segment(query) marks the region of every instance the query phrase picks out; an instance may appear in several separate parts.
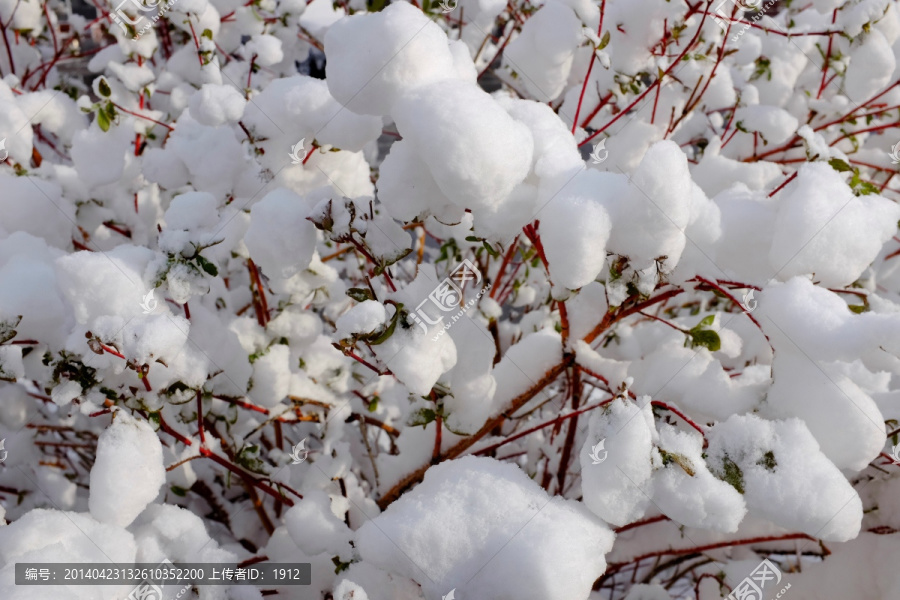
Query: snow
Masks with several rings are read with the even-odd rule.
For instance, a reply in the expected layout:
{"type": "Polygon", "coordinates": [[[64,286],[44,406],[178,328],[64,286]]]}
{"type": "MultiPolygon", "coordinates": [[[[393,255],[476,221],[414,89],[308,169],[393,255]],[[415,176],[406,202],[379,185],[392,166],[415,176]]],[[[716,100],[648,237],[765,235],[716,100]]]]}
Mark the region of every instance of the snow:
{"type": "Polygon", "coordinates": [[[301,197],[287,189],[278,189],[270,192],[251,208],[250,226],[243,238],[253,260],[270,276],[282,279],[287,279],[309,266],[315,249],[316,233],[313,224],[306,220],[310,207],[301,197]]]}
{"type": "Polygon", "coordinates": [[[287,396],[290,385],[290,368],[289,358],[290,352],[288,346],[281,344],[275,344],[267,352],[253,363],[253,373],[252,378],[253,386],[250,392],[250,397],[255,403],[267,408],[275,407],[287,396]]]}
{"type": "MultiPolygon", "coordinates": [[[[15,563],[73,562],[101,564],[134,562],[136,554],[135,541],[131,533],[114,524],[96,521],[91,515],[77,512],[42,509],[34,509],[7,526],[0,528],[0,560],[3,564],[0,574],[0,590],[5,598],[20,599],[35,598],[35,588],[15,585],[15,563]]],[[[53,587],[52,595],[39,597],[63,597],[77,599],[100,598],[104,600],[113,600],[128,592],[129,586],[73,586],[53,587]]]]}
{"type": "Polygon", "coordinates": [[[684,153],[672,141],[662,141],[655,144],[649,148],[631,178],[628,196],[611,197],[609,206],[613,225],[608,246],[611,251],[630,258],[641,269],[660,257],[663,264],[673,266],[677,263],[686,243],[683,231],[690,219],[691,194],[691,179],[684,153]]]}
{"type": "Polygon", "coordinates": [[[162,448],[158,437],[146,421],[136,419],[119,410],[111,424],[98,439],[96,459],[90,473],[90,513],[97,521],[127,527],[157,496],[160,488],[165,481],[165,473],[162,461],[162,448]]]}
{"type": "Polygon", "coordinates": [[[504,65],[514,74],[513,78],[533,97],[542,102],[548,102],[558,97],[564,88],[572,66],[575,49],[580,41],[581,25],[573,10],[562,3],[551,0],[543,5],[524,25],[520,33],[506,48],[503,57],[504,65]]]}
{"type": "Polygon", "coordinates": [[[734,416],[710,429],[708,455],[713,472],[740,482],[749,512],[764,517],[789,530],[798,530],[826,541],[847,541],[858,535],[862,516],[862,505],[857,493],[840,472],[820,451],[818,445],[803,422],[797,419],[768,421],[752,415],[734,416]]]}
{"type": "Polygon", "coordinates": [[[340,21],[330,28],[325,36],[325,51],[329,59],[326,66],[326,79],[332,95],[343,105],[358,114],[387,115],[397,101],[417,87],[446,79],[454,72],[454,63],[446,35],[419,10],[404,2],[398,2],[377,13],[355,15],[340,21]]]}
{"type": "Polygon", "coordinates": [[[401,135],[413,145],[443,194],[459,208],[486,209],[508,197],[516,186],[524,180],[530,168],[533,154],[533,140],[527,128],[514,120],[489,95],[470,83],[454,80],[447,80],[416,88],[403,96],[391,112],[401,135]]]}
{"type": "Polygon", "coordinates": [[[198,93],[191,96],[189,104],[191,113],[201,124],[214,127],[227,123],[235,123],[240,119],[244,112],[246,101],[231,85],[204,84],[198,93]]]}
{"type": "Polygon", "coordinates": [[[779,206],[774,227],[774,236],[769,254],[770,264],[782,281],[800,274],[814,274],[816,280],[826,287],[843,287],[854,282],[875,258],[880,248],[894,234],[900,215],[900,206],[875,195],[855,196],[839,174],[826,164],[815,163],[802,166],[792,188],[787,190],[779,206]]]}
{"type": "Polygon", "coordinates": [[[292,539],[305,554],[312,555],[326,552],[331,556],[338,555],[345,559],[351,558],[352,554],[350,546],[351,532],[344,523],[332,512],[330,499],[326,493],[317,490],[306,492],[303,499],[296,503],[284,516],[286,526],[292,539]]]}
{"type": "Polygon", "coordinates": [[[716,478],[709,470],[703,458],[703,441],[699,434],[681,432],[670,426],[661,426],[659,433],[659,446],[673,461],[653,475],[653,502],[660,511],[674,520],[687,526],[735,533],[747,510],[741,494],[727,483],[716,478]]]}
{"type": "Polygon", "coordinates": [[[415,580],[424,588],[426,598],[439,598],[454,588],[459,596],[513,597],[523,600],[560,600],[586,596],[595,580],[605,569],[604,555],[610,548],[614,537],[607,527],[577,503],[549,496],[517,467],[487,458],[466,457],[444,463],[428,471],[422,484],[396,502],[384,513],[363,525],[357,533],[357,543],[363,562],[415,580]]]}
{"type": "Polygon", "coordinates": [[[314,139],[321,145],[331,145],[349,151],[358,151],[381,134],[382,123],[380,118],[355,114],[345,109],[330,93],[326,82],[302,74],[275,80],[250,102],[245,109],[244,122],[266,139],[260,145],[280,157],[284,157],[287,149],[302,140],[306,140],[302,153],[308,152],[314,139]]]}
{"type": "Polygon", "coordinates": [[[387,314],[384,305],[379,302],[372,300],[367,300],[353,307],[346,313],[339,318],[336,324],[337,334],[340,338],[345,338],[355,333],[367,333],[375,331],[380,326],[386,322],[387,314]]]}
{"type": "Polygon", "coordinates": [[[602,411],[594,412],[589,420],[589,430],[580,453],[583,498],[586,506],[595,514],[612,525],[621,526],[639,519],[650,505],[651,497],[641,488],[650,481],[652,474],[651,454],[657,433],[652,425],[649,402],[644,398],[641,406],[618,398],[602,411]],[[594,455],[603,460],[598,463],[591,457],[594,447],[603,442],[603,446],[594,455]]]}
{"type": "Polygon", "coordinates": [[[26,232],[34,236],[43,238],[47,243],[61,248],[68,247],[75,211],[70,201],[63,199],[58,185],[28,177],[16,177],[0,173],[0,188],[4,192],[0,197],[0,208],[3,218],[0,228],[11,234],[18,231],[26,232]],[[40,206],[42,219],[29,218],[33,206],[40,206]]]}

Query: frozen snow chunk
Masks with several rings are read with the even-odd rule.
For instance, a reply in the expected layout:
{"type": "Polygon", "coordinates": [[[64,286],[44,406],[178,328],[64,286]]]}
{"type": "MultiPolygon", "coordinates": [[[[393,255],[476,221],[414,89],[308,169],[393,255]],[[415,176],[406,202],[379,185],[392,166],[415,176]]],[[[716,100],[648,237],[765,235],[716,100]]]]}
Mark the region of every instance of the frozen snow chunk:
{"type": "Polygon", "coordinates": [[[608,523],[619,526],[635,521],[643,515],[650,503],[650,495],[640,488],[648,486],[652,473],[652,458],[653,442],[656,435],[649,399],[645,398],[643,409],[633,402],[619,398],[606,407],[593,412],[589,422],[589,429],[579,456],[581,465],[583,501],[590,510],[608,523]]]}
{"type": "Polygon", "coordinates": [[[884,418],[874,400],[847,376],[825,368],[797,350],[793,348],[776,351],[772,368],[774,381],[767,395],[764,415],[776,418],[796,417],[802,419],[821,447],[822,453],[840,469],[860,471],[878,456],[883,446],[885,435],[884,418]]]}
{"type": "Polygon", "coordinates": [[[246,108],[244,121],[257,132],[269,139],[263,144],[279,156],[287,156],[288,149],[302,139],[305,140],[303,153],[308,152],[314,139],[319,145],[329,145],[349,151],[360,151],[368,143],[378,138],[382,129],[382,120],[378,117],[358,115],[344,108],[331,94],[325,81],[302,75],[278,79],[266,86],[246,108]]]}
{"type": "Polygon", "coordinates": [[[379,199],[392,217],[401,221],[406,222],[433,214],[442,222],[453,222],[459,219],[462,211],[458,208],[454,207],[441,190],[413,144],[406,140],[399,140],[392,144],[389,153],[380,166],[377,186],[379,199]],[[448,215],[452,210],[456,215],[448,215]]]}
{"type": "Polygon", "coordinates": [[[283,344],[275,344],[262,356],[253,363],[253,385],[250,392],[251,399],[258,404],[267,408],[271,408],[277,405],[288,395],[291,377],[290,360],[290,348],[283,344]]]}
{"type": "Polygon", "coordinates": [[[302,198],[288,189],[280,188],[270,192],[259,202],[252,207],[250,225],[244,238],[251,257],[263,270],[269,276],[284,279],[291,277],[309,266],[315,249],[316,239],[316,228],[307,218],[310,208],[302,198]]]}
{"type": "MultiPolygon", "coordinates": [[[[769,198],[762,192],[752,192],[742,184],[738,185],[718,194],[714,200],[720,209],[722,233],[715,246],[715,262],[727,274],[739,280],[751,283],[766,284],[775,272],[769,264],[768,255],[771,245],[778,200],[769,198]]],[[[734,179],[743,179],[736,175],[734,179]]]]}
{"type": "Polygon", "coordinates": [[[528,390],[552,368],[562,362],[562,346],[560,334],[546,328],[534,333],[528,334],[516,344],[509,348],[493,372],[497,385],[497,391],[495,397],[495,407],[502,410],[517,396],[528,390]]]}
{"type": "Polygon", "coordinates": [[[854,43],[850,51],[850,63],[846,70],[846,78],[842,90],[855,101],[864,101],[888,84],[896,66],[896,59],[890,43],[878,28],[872,27],[867,33],[862,36],[860,44],[854,43]]]}
{"type": "Polygon", "coordinates": [[[53,260],[55,255],[61,255],[62,251],[48,247],[44,240],[21,231],[0,240],[0,322],[12,321],[22,317],[15,328],[18,333],[18,339],[42,340],[52,348],[60,347],[67,332],[64,326],[69,314],[57,285],[57,279],[53,260]],[[30,281],[30,286],[21,286],[21,281],[30,281]]]}
{"type": "Polygon", "coordinates": [[[235,123],[240,120],[247,102],[241,94],[231,85],[204,84],[199,91],[191,97],[189,105],[192,116],[201,124],[214,127],[228,123],[235,123]]]}
{"type": "Polygon", "coordinates": [[[471,319],[464,319],[457,322],[449,332],[457,349],[457,362],[447,375],[451,392],[443,400],[445,410],[447,414],[445,425],[453,432],[474,433],[485,423],[493,408],[492,399],[496,389],[496,382],[492,372],[493,358],[496,350],[491,336],[484,325],[471,319]]]}
{"type": "Polygon", "coordinates": [[[366,245],[370,250],[374,258],[382,264],[391,265],[411,252],[410,234],[388,215],[384,212],[380,212],[367,222],[367,228],[364,234],[366,245]]]}
{"type": "Polygon", "coordinates": [[[124,411],[117,411],[111,424],[100,436],[97,443],[96,459],[90,473],[90,493],[89,504],[91,515],[99,521],[126,527],[156,498],[165,479],[161,444],[157,435],[147,422],[132,417],[124,411]]]}
{"type": "Polygon", "coordinates": [[[807,163],[800,168],[798,177],[785,192],[779,204],[772,245],[769,255],[771,266],[783,281],[797,275],[813,274],[815,280],[825,287],[841,288],[854,282],[874,260],[884,244],[897,231],[897,223],[900,218],[900,206],[878,195],[867,195],[856,197],[840,175],[829,165],[822,163],[807,163]]]}
{"type": "Polygon", "coordinates": [[[675,334],[659,342],[653,350],[640,359],[631,363],[629,373],[635,380],[633,390],[639,394],[648,394],[656,397],[662,394],[664,398],[675,402],[682,408],[692,412],[699,418],[709,420],[723,420],[732,414],[752,411],[761,402],[770,381],[767,370],[757,376],[752,371],[734,379],[724,370],[720,361],[707,348],[689,348],[684,346],[684,337],[675,334]]]}
{"type": "Polygon", "coordinates": [[[57,280],[60,289],[73,310],[77,323],[91,325],[97,319],[111,314],[125,318],[139,316],[142,312],[141,304],[148,291],[144,286],[142,275],[154,254],[149,248],[124,244],[102,253],[84,251],[62,256],[56,260],[57,280]]]}
{"type": "Polygon", "coordinates": [[[606,243],[609,237],[611,225],[608,213],[602,204],[588,196],[568,193],[564,190],[553,198],[542,213],[540,228],[541,239],[549,266],[552,283],[571,289],[578,289],[594,280],[606,266],[606,243]]]}
{"type": "Polygon", "coordinates": [[[74,135],[71,151],[72,160],[79,177],[89,188],[116,182],[122,178],[130,144],[133,140],[134,131],[131,118],[127,120],[123,119],[122,124],[112,126],[106,133],[100,129],[95,121],[89,128],[81,130],[74,135]]]}
{"type": "Polygon", "coordinates": [[[449,49],[446,34],[418,9],[405,2],[397,2],[379,12],[353,15],[335,23],[325,35],[326,77],[329,89],[336,99],[357,114],[386,115],[398,99],[415,87],[452,77],[455,73],[454,61],[449,49]]]}
{"type": "Polygon", "coordinates": [[[157,562],[167,558],[174,562],[229,562],[238,560],[236,555],[220,547],[217,541],[211,538],[201,517],[184,508],[168,504],[152,504],[136,520],[130,528],[138,544],[137,562],[157,562]]]}
{"type": "Polygon", "coordinates": [[[420,327],[398,323],[394,332],[386,341],[372,348],[378,358],[387,365],[401,383],[406,385],[410,392],[419,396],[427,395],[441,376],[454,366],[457,360],[456,348],[451,337],[438,334],[445,330],[440,324],[429,326],[427,332],[420,327]]]}
{"type": "Polygon", "coordinates": [[[525,22],[518,36],[508,45],[503,54],[503,65],[515,74],[515,78],[525,89],[529,95],[542,102],[548,102],[558,97],[562,92],[567,84],[576,49],[582,41],[581,31],[582,25],[571,8],[562,3],[550,0],[525,22]]]}
{"type": "Polygon", "coordinates": [[[654,473],[652,484],[653,501],[661,512],[678,522],[689,527],[710,529],[726,532],[735,532],[747,511],[745,503],[740,493],[727,483],[715,477],[709,470],[703,457],[703,438],[699,435],[680,431],[664,424],[659,431],[659,451],[663,459],[663,467],[654,473]]]}
{"type": "Polygon", "coordinates": [[[606,567],[604,555],[612,548],[613,534],[579,503],[550,496],[516,466],[491,459],[467,456],[462,459],[444,462],[428,470],[422,483],[395,502],[380,516],[362,526],[357,533],[357,544],[363,560],[386,570],[412,578],[422,585],[428,598],[438,598],[454,589],[460,598],[515,598],[519,600],[568,600],[587,597],[593,583],[606,567]]]}
{"type": "Polygon", "coordinates": [[[214,227],[219,221],[217,198],[207,192],[189,192],[175,197],[166,211],[164,216],[167,227],[186,231],[214,227]]]}
{"type": "Polygon", "coordinates": [[[629,257],[635,263],[635,268],[644,268],[658,259],[670,270],[678,262],[685,245],[684,230],[689,223],[692,201],[692,182],[685,155],[675,142],[662,140],[649,148],[631,179],[630,195],[612,199],[608,205],[615,206],[611,211],[613,225],[608,248],[618,254],[629,257]]]}
{"type": "Polygon", "coordinates": [[[699,163],[691,169],[693,177],[697,184],[701,186],[704,192],[711,197],[716,196],[721,192],[736,185],[741,184],[752,190],[766,190],[778,179],[782,176],[780,167],[774,163],[763,161],[748,163],[731,159],[720,154],[721,140],[715,138],[706,149],[699,163]]]}
{"type": "Polygon", "coordinates": [[[740,127],[749,132],[758,132],[760,137],[771,145],[777,145],[785,142],[795,133],[799,124],[798,119],[785,110],[775,106],[763,105],[744,106],[737,109],[734,117],[735,125],[740,127]]]}
{"type": "MultiPolygon", "coordinates": [[[[584,164],[574,138],[569,129],[556,113],[546,104],[530,100],[498,97],[497,102],[517,121],[527,126],[531,132],[534,142],[534,174],[541,178],[570,177],[573,170],[582,169],[584,164]]],[[[554,188],[558,189],[559,183],[554,188]]]]}
{"type": "Polygon", "coordinates": [[[862,518],[862,503],[856,491],[833,464],[820,452],[819,446],[803,422],[797,419],[767,421],[753,415],[735,415],[708,430],[708,463],[715,474],[741,492],[749,510],[788,530],[798,530],[826,541],[847,541],[858,536],[862,518]]]}
{"type": "Polygon", "coordinates": [[[62,196],[62,191],[58,185],[33,177],[19,177],[0,173],[0,216],[0,236],[5,237],[3,230],[10,233],[21,231],[42,238],[48,243],[59,248],[68,248],[71,243],[72,231],[75,225],[75,209],[71,202],[62,196]]]}
{"type": "Polygon", "coordinates": [[[402,97],[392,111],[398,130],[405,139],[410,141],[426,164],[442,193],[460,208],[485,209],[498,204],[508,197],[530,172],[533,154],[533,141],[529,129],[513,119],[491,96],[474,85],[456,80],[448,80],[418,88],[402,97]]]}
{"type": "MultiPolygon", "coordinates": [[[[70,144],[75,133],[87,127],[87,117],[70,97],[55,90],[48,89],[16,96],[16,104],[27,115],[33,115],[30,122],[59,136],[66,144],[70,144]]],[[[16,136],[25,139],[31,139],[33,129],[29,127],[24,130],[17,131],[16,136]]],[[[12,156],[13,155],[11,142],[12,138],[6,142],[12,156]]],[[[0,126],[0,131],[16,131],[15,127],[10,129],[0,126]]]]}
{"type": "Polygon", "coordinates": [[[346,338],[353,334],[360,333],[368,333],[374,331],[385,322],[387,315],[384,305],[379,302],[372,300],[367,300],[354,306],[346,313],[339,318],[336,323],[336,334],[338,338],[346,338]]]}
{"type": "Polygon", "coordinates": [[[348,561],[353,557],[350,544],[352,532],[343,521],[332,512],[331,501],[327,493],[317,490],[305,490],[303,499],[299,500],[284,516],[285,524],[292,539],[303,552],[310,556],[326,552],[331,556],[339,556],[348,561]]]}
{"type": "Polygon", "coordinates": [[[282,61],[284,57],[281,40],[273,35],[263,34],[252,35],[250,40],[244,45],[243,50],[246,57],[251,58],[258,64],[262,66],[272,66],[282,61]]]}
{"type": "MultiPolygon", "coordinates": [[[[42,509],[33,509],[8,525],[0,528],[0,563],[5,565],[4,569],[12,569],[14,562],[82,562],[109,563],[111,557],[120,564],[135,562],[135,541],[129,532],[113,524],[97,521],[90,514],[42,509]]],[[[0,579],[6,580],[5,573],[0,579]]]]}

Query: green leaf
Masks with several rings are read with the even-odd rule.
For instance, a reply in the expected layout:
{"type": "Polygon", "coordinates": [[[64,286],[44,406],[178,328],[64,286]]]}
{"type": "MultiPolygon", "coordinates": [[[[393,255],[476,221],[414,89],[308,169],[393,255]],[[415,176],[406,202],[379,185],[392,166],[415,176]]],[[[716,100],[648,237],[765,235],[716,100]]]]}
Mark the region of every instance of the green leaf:
{"type": "Polygon", "coordinates": [[[838,158],[832,158],[827,162],[832,168],[839,172],[851,171],[852,167],[844,161],[838,158]]]}
{"type": "Polygon", "coordinates": [[[695,476],[695,469],[689,458],[679,454],[665,451],[661,448],[658,449],[663,460],[663,464],[666,465],[673,463],[677,464],[691,477],[695,476]]]}
{"type": "Polygon", "coordinates": [[[106,98],[111,97],[111,89],[106,79],[101,77],[98,84],[98,90],[101,95],[106,98]]]}
{"type": "Polygon", "coordinates": [[[483,241],[483,245],[484,247],[491,256],[495,258],[499,256],[499,252],[493,249],[490,244],[489,245],[487,241],[483,241]]]}
{"type": "Polygon", "coordinates": [[[367,409],[369,413],[376,412],[376,411],[378,407],[379,397],[375,395],[368,405],[367,409]]]}
{"type": "Polygon", "coordinates": [[[99,127],[103,132],[107,132],[110,127],[110,121],[105,111],[101,109],[97,111],[97,123],[99,127]]]}
{"type": "Polygon", "coordinates": [[[421,408],[410,416],[408,420],[408,426],[418,426],[420,425],[424,428],[430,423],[434,421],[437,415],[435,411],[429,408],[421,408]]]}
{"type": "Polygon", "coordinates": [[[4,343],[12,339],[17,335],[17,331],[15,330],[22,318],[22,315],[18,315],[16,318],[5,321],[0,321],[0,343],[4,343]]]}
{"type": "Polygon", "coordinates": [[[393,335],[401,312],[402,304],[400,304],[395,307],[396,309],[389,325],[384,331],[378,334],[371,339],[368,340],[371,345],[379,345],[383,343],[393,335]]]}
{"type": "Polygon", "coordinates": [[[170,488],[171,492],[176,495],[181,497],[185,497],[188,490],[184,488],[180,487],[176,485],[172,485],[170,488]]]}
{"type": "Polygon", "coordinates": [[[868,307],[864,305],[849,305],[848,308],[853,312],[857,314],[861,314],[868,311],[868,307]]]}
{"type": "Polygon", "coordinates": [[[215,264],[200,255],[196,255],[196,260],[204,272],[214,277],[218,275],[218,270],[215,264]]]}
{"type": "Polygon", "coordinates": [[[358,302],[363,302],[369,300],[375,300],[374,296],[371,291],[367,288],[351,288],[346,291],[346,295],[358,302]]]}
{"type": "Polygon", "coordinates": [[[768,470],[774,472],[777,465],[777,462],[773,453],[770,449],[769,451],[765,452],[763,456],[757,463],[757,465],[762,466],[768,470]]]}
{"type": "Polygon", "coordinates": [[[724,472],[720,473],[716,473],[716,476],[732,486],[741,494],[745,493],[743,473],[738,465],[726,455],[723,459],[722,462],[724,472]]]}
{"type": "Polygon", "coordinates": [[[602,50],[609,44],[610,40],[610,32],[608,29],[603,35],[599,44],[597,47],[597,50],[602,50]]]}
{"type": "Polygon", "coordinates": [[[712,326],[715,319],[715,315],[709,315],[700,321],[697,327],[701,328],[706,327],[712,326]]]}
{"type": "Polygon", "coordinates": [[[718,351],[721,347],[721,341],[719,336],[715,331],[706,329],[695,331],[691,329],[690,333],[692,340],[692,346],[703,346],[707,348],[711,351],[718,351]]]}
{"type": "Polygon", "coordinates": [[[204,29],[201,35],[201,37],[205,37],[210,40],[212,41],[213,39],[213,33],[211,29],[205,28],[207,29],[204,29]]]}

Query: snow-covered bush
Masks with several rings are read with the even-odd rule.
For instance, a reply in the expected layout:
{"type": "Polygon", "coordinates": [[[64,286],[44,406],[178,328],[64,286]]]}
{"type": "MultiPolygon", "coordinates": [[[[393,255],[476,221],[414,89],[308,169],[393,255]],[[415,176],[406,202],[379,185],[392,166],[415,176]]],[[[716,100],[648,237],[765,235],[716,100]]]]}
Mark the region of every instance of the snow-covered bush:
{"type": "Polygon", "coordinates": [[[900,3],[896,0],[441,0],[403,2],[304,0],[172,0],[157,2],[0,0],[0,517],[0,598],[138,598],[130,585],[16,585],[16,562],[311,564],[310,585],[166,585],[165,597],[248,600],[271,596],[317,600],[627,600],[761,598],[881,600],[900,596],[893,558],[900,552],[900,148],[900,3]]]}

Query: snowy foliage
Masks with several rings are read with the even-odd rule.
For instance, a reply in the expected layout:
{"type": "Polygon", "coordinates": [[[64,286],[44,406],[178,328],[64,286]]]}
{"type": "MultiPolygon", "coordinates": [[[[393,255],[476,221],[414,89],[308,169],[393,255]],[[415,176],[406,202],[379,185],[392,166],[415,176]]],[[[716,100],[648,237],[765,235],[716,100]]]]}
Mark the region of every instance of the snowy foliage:
{"type": "Polygon", "coordinates": [[[118,599],[130,595],[130,585],[16,586],[16,562],[311,564],[311,585],[166,586],[171,599],[257,600],[265,596],[327,600],[715,600],[736,593],[765,558],[780,571],[763,596],[773,599],[786,584],[790,600],[900,598],[894,557],[900,553],[900,112],[900,0],[397,0],[176,0],[160,1],[0,0],[0,486],[0,598],[118,599]]]}

